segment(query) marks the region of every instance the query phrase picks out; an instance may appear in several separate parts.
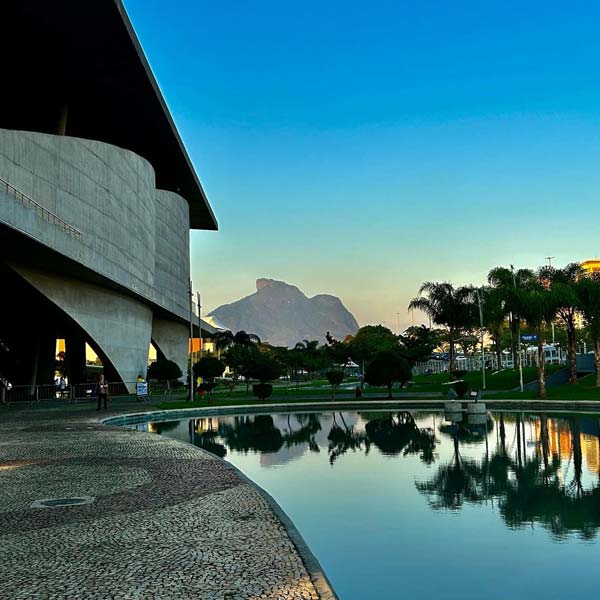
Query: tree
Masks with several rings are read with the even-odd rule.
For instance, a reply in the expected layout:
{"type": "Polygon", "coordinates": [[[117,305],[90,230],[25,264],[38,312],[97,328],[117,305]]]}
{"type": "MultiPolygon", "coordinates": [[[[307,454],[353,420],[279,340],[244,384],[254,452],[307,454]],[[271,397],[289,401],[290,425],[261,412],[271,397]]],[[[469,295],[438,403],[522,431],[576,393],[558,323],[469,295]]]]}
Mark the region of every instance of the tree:
{"type": "Polygon", "coordinates": [[[578,288],[577,283],[583,272],[580,263],[571,263],[559,269],[550,266],[546,266],[539,269],[538,276],[542,282],[548,285],[551,289],[557,305],[557,315],[563,321],[567,334],[567,348],[569,361],[570,383],[577,384],[576,349],[576,318],[579,301],[577,295],[578,288]]]}
{"type": "Polygon", "coordinates": [[[600,278],[599,274],[590,274],[592,275],[580,278],[577,284],[577,295],[579,304],[579,308],[583,314],[593,344],[594,352],[595,374],[595,382],[596,387],[600,387],[600,278]]]}
{"type": "Polygon", "coordinates": [[[327,367],[329,363],[329,359],[324,346],[319,347],[319,342],[316,340],[303,340],[302,342],[298,342],[294,348],[300,367],[307,371],[310,378],[316,372],[321,370],[327,367]]]}
{"type": "Polygon", "coordinates": [[[331,370],[326,373],[327,380],[330,384],[332,388],[332,400],[336,399],[335,398],[335,393],[344,379],[344,375],[343,371],[337,370],[331,370]]]}
{"type": "Polygon", "coordinates": [[[158,359],[148,367],[147,375],[148,379],[171,382],[177,380],[182,376],[182,372],[179,366],[173,361],[165,359],[158,359]]]}
{"type": "Polygon", "coordinates": [[[503,289],[487,286],[481,289],[480,294],[482,305],[482,309],[483,323],[494,343],[494,349],[498,366],[498,369],[502,369],[502,335],[505,328],[506,314],[503,289]]]}
{"type": "Polygon", "coordinates": [[[510,268],[504,267],[494,267],[488,274],[488,282],[493,288],[498,290],[499,294],[504,300],[503,304],[505,315],[509,318],[509,322],[511,335],[511,346],[513,361],[513,366],[516,366],[520,342],[518,338],[518,333],[520,325],[520,319],[512,303],[514,289],[525,287],[535,279],[533,271],[526,269],[513,270],[512,264],[510,268]]]}
{"type": "Polygon", "coordinates": [[[419,296],[409,302],[409,310],[418,309],[427,314],[435,324],[445,328],[448,336],[449,350],[449,370],[453,371],[455,367],[455,346],[460,337],[461,333],[466,327],[470,327],[475,320],[473,314],[473,305],[471,301],[473,292],[472,288],[467,286],[455,287],[450,283],[424,282],[419,289],[419,296]]]}
{"type": "Polygon", "coordinates": [[[253,385],[253,392],[260,400],[264,400],[272,394],[273,386],[268,382],[278,379],[281,375],[283,370],[280,363],[266,353],[258,352],[252,358],[247,370],[248,376],[259,381],[259,384],[253,385]]]}
{"type": "Polygon", "coordinates": [[[547,396],[546,391],[544,365],[545,361],[544,348],[544,325],[552,322],[556,315],[557,309],[557,302],[552,293],[539,282],[530,282],[527,287],[514,289],[510,294],[511,303],[520,319],[524,319],[529,326],[533,328],[537,337],[537,365],[538,397],[543,399],[547,396]]]}
{"type": "Polygon", "coordinates": [[[406,329],[403,334],[399,336],[402,352],[412,368],[416,363],[428,361],[434,349],[440,345],[441,341],[441,336],[439,330],[431,329],[423,325],[418,326],[412,326],[406,329]]]}
{"type": "Polygon", "coordinates": [[[378,353],[372,361],[367,367],[365,374],[365,381],[371,385],[387,387],[388,393],[388,399],[392,399],[392,387],[395,382],[399,382],[402,384],[410,380],[412,376],[411,370],[407,361],[401,354],[399,350],[385,350],[378,353]]]}
{"type": "Polygon", "coordinates": [[[398,337],[394,335],[390,329],[381,325],[369,325],[360,328],[348,343],[350,356],[356,363],[364,366],[365,362],[371,361],[378,352],[397,349],[399,345],[398,337]]]}
{"type": "Polygon", "coordinates": [[[214,382],[215,378],[221,377],[225,369],[225,364],[217,358],[208,356],[202,358],[196,363],[194,364],[193,368],[194,376],[203,378],[203,383],[206,383],[208,389],[211,390],[214,386],[214,382]]]}
{"type": "Polygon", "coordinates": [[[217,358],[221,359],[221,352],[231,346],[234,342],[234,336],[232,332],[228,330],[219,330],[214,334],[213,339],[217,353],[217,358]]]}

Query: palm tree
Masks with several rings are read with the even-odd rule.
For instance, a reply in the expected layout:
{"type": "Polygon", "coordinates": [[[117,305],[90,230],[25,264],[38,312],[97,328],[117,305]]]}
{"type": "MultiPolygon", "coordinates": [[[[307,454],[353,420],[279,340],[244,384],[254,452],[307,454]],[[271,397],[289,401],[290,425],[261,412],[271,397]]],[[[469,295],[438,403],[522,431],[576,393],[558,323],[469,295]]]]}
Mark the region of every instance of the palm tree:
{"type": "Polygon", "coordinates": [[[525,320],[535,331],[537,338],[537,365],[538,397],[543,399],[547,398],[544,367],[545,358],[543,344],[543,330],[545,325],[552,322],[557,312],[557,302],[553,294],[539,282],[532,281],[525,288],[516,288],[509,294],[511,305],[514,309],[514,313],[521,319],[525,320]]]}
{"type": "Polygon", "coordinates": [[[528,269],[519,269],[515,271],[512,266],[510,268],[504,267],[494,267],[488,274],[488,282],[493,288],[497,289],[500,295],[504,298],[503,307],[506,315],[509,319],[510,329],[511,331],[513,366],[516,366],[519,344],[518,333],[520,325],[520,320],[518,314],[515,314],[514,306],[511,305],[511,295],[515,288],[520,288],[525,286],[534,279],[534,272],[528,269]]]}
{"type": "Polygon", "coordinates": [[[471,301],[473,292],[472,288],[467,286],[455,287],[450,283],[424,282],[419,289],[419,296],[409,302],[409,310],[418,309],[427,314],[435,324],[444,327],[448,336],[449,350],[449,371],[453,371],[455,367],[455,346],[464,328],[471,325],[472,317],[472,305],[471,301]]]}
{"type": "Polygon", "coordinates": [[[551,288],[557,304],[557,314],[565,325],[567,336],[567,342],[570,376],[570,383],[577,384],[576,351],[576,319],[578,303],[577,290],[577,283],[583,272],[579,263],[571,263],[560,269],[549,266],[541,267],[538,273],[538,277],[551,288]]]}
{"type": "Polygon", "coordinates": [[[500,289],[489,286],[482,289],[481,299],[483,306],[483,315],[484,325],[493,340],[497,361],[498,369],[502,369],[502,333],[504,329],[506,318],[506,312],[503,292],[500,289]]]}
{"type": "Polygon", "coordinates": [[[221,351],[225,350],[234,343],[234,336],[232,332],[228,330],[219,330],[214,334],[213,339],[217,353],[217,358],[221,359],[221,351]]]}
{"type": "Polygon", "coordinates": [[[248,347],[254,345],[262,343],[260,339],[257,335],[248,333],[242,330],[237,332],[234,336],[233,340],[235,344],[239,344],[239,345],[248,347]]]}
{"type": "Polygon", "coordinates": [[[589,276],[580,278],[577,284],[577,295],[579,303],[579,308],[583,314],[585,321],[588,326],[593,343],[594,349],[594,357],[596,380],[595,386],[600,388],[600,277],[597,273],[589,276]]]}

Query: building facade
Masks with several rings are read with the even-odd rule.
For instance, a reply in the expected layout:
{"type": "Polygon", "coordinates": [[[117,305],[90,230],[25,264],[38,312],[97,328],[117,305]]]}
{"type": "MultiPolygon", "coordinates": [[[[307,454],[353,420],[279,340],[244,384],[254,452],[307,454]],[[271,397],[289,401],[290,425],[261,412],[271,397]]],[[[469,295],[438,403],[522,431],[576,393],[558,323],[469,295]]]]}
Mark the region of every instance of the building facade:
{"type": "Polygon", "coordinates": [[[53,375],[56,338],[65,338],[70,377],[74,383],[84,379],[85,343],[90,345],[101,359],[109,379],[130,383],[146,369],[151,341],[160,355],[177,362],[185,374],[189,334],[190,229],[217,229],[216,220],[120,0],[60,0],[55,3],[8,1],[0,47],[10,63],[0,101],[0,273],[3,283],[4,307],[0,316],[0,339],[9,350],[2,353],[0,369],[14,383],[48,383],[53,375]]]}

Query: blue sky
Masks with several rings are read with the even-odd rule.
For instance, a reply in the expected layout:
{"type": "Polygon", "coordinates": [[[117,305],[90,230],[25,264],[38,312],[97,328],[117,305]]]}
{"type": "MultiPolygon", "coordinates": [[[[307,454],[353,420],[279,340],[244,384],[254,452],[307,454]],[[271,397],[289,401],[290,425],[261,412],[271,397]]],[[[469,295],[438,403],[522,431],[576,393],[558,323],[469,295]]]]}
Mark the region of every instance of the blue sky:
{"type": "Polygon", "coordinates": [[[127,9],[218,218],[220,232],[192,232],[193,275],[207,310],[253,292],[256,277],[270,277],[296,284],[308,295],[328,292],[339,296],[362,324],[384,322],[395,329],[399,311],[401,327],[412,323],[405,307],[423,280],[482,283],[488,270],[496,265],[539,266],[551,254],[557,264],[599,256],[600,190],[600,37],[597,33],[600,5],[590,2],[406,2],[298,1],[208,2],[193,0],[124,0],[127,9]]]}

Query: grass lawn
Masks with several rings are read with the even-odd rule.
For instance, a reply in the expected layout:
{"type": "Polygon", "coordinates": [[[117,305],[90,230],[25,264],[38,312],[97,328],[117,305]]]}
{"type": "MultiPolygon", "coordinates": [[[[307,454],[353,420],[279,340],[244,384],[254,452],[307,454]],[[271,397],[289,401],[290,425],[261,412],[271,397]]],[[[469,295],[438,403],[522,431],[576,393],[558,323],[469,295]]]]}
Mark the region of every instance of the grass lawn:
{"type": "MultiPolygon", "coordinates": [[[[509,390],[519,386],[519,373],[518,369],[506,369],[495,373],[492,371],[486,371],[486,388],[492,390],[509,390]]],[[[447,383],[456,379],[447,372],[438,374],[415,376],[413,379],[416,385],[410,387],[410,391],[447,391],[449,387],[447,383]]],[[[463,378],[469,386],[478,389],[482,388],[482,375],[480,371],[473,371],[465,374],[463,378]]],[[[523,376],[524,384],[536,380],[537,376],[537,371],[535,367],[525,367],[523,370],[523,376]]],[[[546,365],[546,374],[547,376],[564,367],[560,365],[546,365]]]]}
{"type": "MultiPolygon", "coordinates": [[[[580,378],[578,384],[574,385],[567,383],[552,387],[547,388],[547,395],[548,399],[563,400],[593,400],[600,401],[600,388],[595,388],[595,374],[591,374],[584,377],[580,378]]],[[[533,391],[526,391],[522,393],[518,391],[515,392],[503,391],[493,394],[486,394],[484,398],[493,399],[500,399],[504,398],[515,399],[533,399],[537,398],[537,392],[533,391]]]]}

